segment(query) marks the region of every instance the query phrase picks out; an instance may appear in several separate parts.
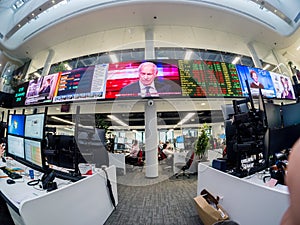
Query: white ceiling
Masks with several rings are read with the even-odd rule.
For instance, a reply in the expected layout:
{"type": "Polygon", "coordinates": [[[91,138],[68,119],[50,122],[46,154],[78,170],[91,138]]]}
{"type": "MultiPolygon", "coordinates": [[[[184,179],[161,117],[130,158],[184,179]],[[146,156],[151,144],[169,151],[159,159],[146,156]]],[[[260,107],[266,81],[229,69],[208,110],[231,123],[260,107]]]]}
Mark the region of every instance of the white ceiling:
{"type": "MultiPolygon", "coordinates": [[[[190,1],[103,1],[94,6],[95,1],[70,1],[67,5],[56,9],[23,27],[10,38],[1,40],[0,48],[8,54],[16,58],[33,58],[33,68],[37,69],[43,66],[49,49],[55,49],[54,63],[78,56],[120,49],[144,47],[145,43],[144,31],[149,28],[153,28],[155,45],[167,46],[204,48],[220,50],[242,54],[249,55],[246,45],[249,41],[253,43],[260,58],[268,58],[271,51],[275,49],[284,59],[293,61],[296,65],[300,65],[299,53],[296,49],[300,44],[300,32],[296,24],[289,25],[280,19],[261,9],[254,3],[248,0],[190,1]],[[233,3],[238,7],[245,7],[233,9],[233,3]],[[79,11],[78,4],[82,7],[79,11]]],[[[300,7],[300,1],[289,0],[286,4],[293,3],[296,9],[300,7]]],[[[0,13],[0,18],[4,16],[6,12],[2,7],[0,13]]],[[[6,33],[3,23],[0,27],[0,31],[6,33]]],[[[2,1],[1,4],[9,4],[8,1],[2,1]]]]}

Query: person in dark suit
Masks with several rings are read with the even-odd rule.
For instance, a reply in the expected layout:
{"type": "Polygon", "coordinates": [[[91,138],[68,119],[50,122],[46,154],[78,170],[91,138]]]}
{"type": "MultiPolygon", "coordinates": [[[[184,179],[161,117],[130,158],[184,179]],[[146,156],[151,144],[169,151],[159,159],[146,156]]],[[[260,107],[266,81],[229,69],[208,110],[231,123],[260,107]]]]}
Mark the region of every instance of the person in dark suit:
{"type": "Polygon", "coordinates": [[[51,80],[49,77],[46,81],[46,83],[45,81],[42,87],[41,86],[39,93],[41,94],[45,94],[50,92],[51,88],[51,80]]]}
{"type": "Polygon", "coordinates": [[[157,97],[161,94],[181,94],[181,89],[179,85],[172,81],[168,80],[158,80],[157,77],[158,71],[157,67],[154,63],[150,62],[144,62],[138,67],[139,79],[139,80],[126,86],[122,88],[119,94],[119,96],[138,96],[136,95],[143,97],[157,97]]]}

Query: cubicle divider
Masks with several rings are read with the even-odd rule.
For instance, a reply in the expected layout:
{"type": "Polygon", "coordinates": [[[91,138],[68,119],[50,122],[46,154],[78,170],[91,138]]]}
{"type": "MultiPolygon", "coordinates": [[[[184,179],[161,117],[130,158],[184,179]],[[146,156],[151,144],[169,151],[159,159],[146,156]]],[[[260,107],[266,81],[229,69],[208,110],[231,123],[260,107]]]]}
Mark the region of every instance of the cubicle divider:
{"type": "Polygon", "coordinates": [[[197,194],[200,195],[201,191],[205,189],[215,196],[219,196],[220,200],[220,203],[227,212],[231,220],[233,220],[239,224],[243,225],[262,224],[280,224],[281,219],[289,204],[289,195],[287,187],[282,185],[278,185],[274,187],[269,187],[260,179],[255,175],[242,179],[200,163],[198,167],[198,181],[197,194]]]}
{"type": "Polygon", "coordinates": [[[96,168],[96,172],[92,175],[86,177],[76,182],[58,179],[54,180],[58,183],[58,189],[48,192],[42,190],[38,191],[33,187],[26,184],[28,178],[24,178],[25,182],[18,182],[12,186],[9,185],[4,182],[0,182],[1,188],[1,194],[6,197],[7,200],[12,201],[8,205],[12,218],[17,225],[39,225],[68,224],[77,225],[88,224],[99,225],[104,224],[107,219],[115,208],[114,204],[118,205],[118,200],[116,170],[115,166],[111,166],[106,168],[107,175],[102,169],[96,168]],[[115,202],[113,202],[108,186],[107,178],[109,179],[113,196],[115,202]],[[23,190],[22,196],[20,196],[20,190],[23,190]],[[10,207],[12,203],[15,207],[14,208],[10,207]]]}

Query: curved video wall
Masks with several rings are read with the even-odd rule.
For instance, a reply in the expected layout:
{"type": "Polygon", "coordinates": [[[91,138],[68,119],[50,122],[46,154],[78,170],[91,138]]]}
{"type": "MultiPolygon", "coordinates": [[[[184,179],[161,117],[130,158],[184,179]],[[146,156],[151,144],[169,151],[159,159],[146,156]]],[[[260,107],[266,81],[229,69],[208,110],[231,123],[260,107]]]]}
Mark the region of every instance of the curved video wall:
{"type": "Polygon", "coordinates": [[[247,81],[249,84],[252,95],[258,95],[260,87],[265,98],[296,99],[291,80],[288,76],[267,71],[262,69],[222,62],[198,60],[168,60],[150,61],[146,62],[154,65],[157,69],[154,75],[149,72],[144,72],[139,70],[139,66],[146,61],[133,61],[114,63],[107,63],[60,72],[35,79],[22,84],[17,89],[13,103],[13,107],[27,106],[40,104],[63,103],[79,101],[111,100],[116,99],[148,98],[199,97],[241,97],[248,96],[247,81]],[[146,86],[143,82],[149,83],[151,89],[145,92],[146,86]]]}

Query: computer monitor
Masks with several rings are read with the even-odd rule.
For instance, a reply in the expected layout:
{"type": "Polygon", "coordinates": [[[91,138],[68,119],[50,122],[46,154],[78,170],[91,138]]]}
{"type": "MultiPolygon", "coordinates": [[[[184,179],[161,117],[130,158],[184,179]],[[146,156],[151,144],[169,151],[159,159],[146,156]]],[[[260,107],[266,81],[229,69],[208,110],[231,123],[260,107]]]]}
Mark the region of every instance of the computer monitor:
{"type": "Polygon", "coordinates": [[[43,160],[42,149],[42,145],[41,141],[27,139],[24,140],[25,148],[25,159],[31,166],[35,168],[37,167],[41,169],[44,165],[43,160]]]}
{"type": "Polygon", "coordinates": [[[19,159],[24,160],[25,156],[24,149],[24,139],[25,138],[11,135],[8,135],[7,138],[7,148],[6,153],[7,151],[7,156],[9,156],[17,160],[19,159]]]}
{"type": "Polygon", "coordinates": [[[280,128],[282,126],[281,113],[281,107],[280,105],[276,105],[272,103],[265,103],[265,111],[267,119],[267,123],[269,128],[280,128]]]}
{"type": "Polygon", "coordinates": [[[300,124],[296,124],[298,125],[294,125],[287,127],[271,129],[268,129],[265,135],[265,137],[264,144],[269,156],[274,156],[282,151],[286,149],[291,149],[294,144],[300,137],[300,124]]]}
{"type": "Polygon", "coordinates": [[[8,134],[11,134],[20,136],[24,136],[25,117],[25,115],[19,114],[18,114],[10,114],[8,120],[8,134]]]}
{"type": "Polygon", "coordinates": [[[26,116],[25,131],[25,137],[30,138],[43,139],[44,137],[44,128],[45,114],[39,113],[41,114],[34,114],[28,115],[26,116]]]}
{"type": "Polygon", "coordinates": [[[282,113],[283,123],[284,127],[289,126],[295,125],[300,123],[300,103],[292,103],[294,104],[290,104],[282,105],[282,113]]]}

